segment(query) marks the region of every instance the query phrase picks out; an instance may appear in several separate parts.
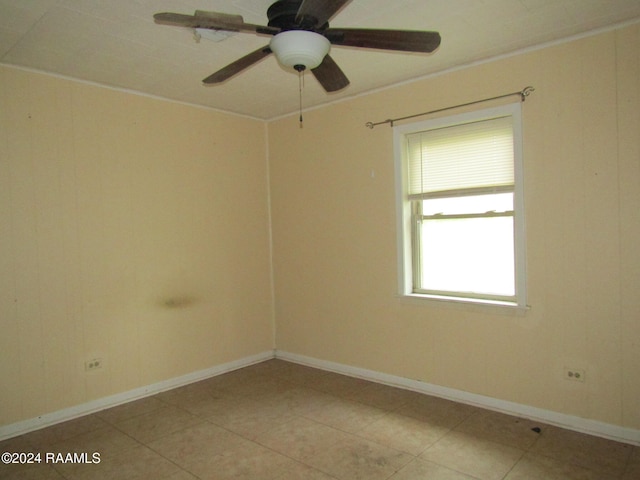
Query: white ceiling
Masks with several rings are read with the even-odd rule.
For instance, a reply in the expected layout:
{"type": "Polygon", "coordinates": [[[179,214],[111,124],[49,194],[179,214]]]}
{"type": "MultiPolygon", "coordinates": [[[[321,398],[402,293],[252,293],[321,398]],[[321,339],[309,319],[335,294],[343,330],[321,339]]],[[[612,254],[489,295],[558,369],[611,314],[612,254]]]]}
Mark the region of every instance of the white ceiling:
{"type": "MultiPolygon", "coordinates": [[[[272,55],[221,85],[203,86],[202,79],[240,57],[268,44],[270,38],[242,32],[217,43],[203,39],[197,44],[190,29],[154,24],[153,13],[165,11],[190,14],[197,10],[217,11],[242,15],[246,23],[267,24],[266,11],[273,0],[0,0],[0,63],[23,67],[264,119],[268,119],[297,111],[299,99],[297,73],[283,70],[272,55]]],[[[332,94],[326,93],[312,75],[306,75],[303,94],[305,108],[318,105],[470,63],[629,21],[640,20],[640,0],[352,0],[329,23],[334,27],[385,28],[431,30],[439,31],[442,37],[441,47],[432,54],[411,54],[339,47],[332,47],[331,55],[352,82],[348,88],[332,94]]]]}

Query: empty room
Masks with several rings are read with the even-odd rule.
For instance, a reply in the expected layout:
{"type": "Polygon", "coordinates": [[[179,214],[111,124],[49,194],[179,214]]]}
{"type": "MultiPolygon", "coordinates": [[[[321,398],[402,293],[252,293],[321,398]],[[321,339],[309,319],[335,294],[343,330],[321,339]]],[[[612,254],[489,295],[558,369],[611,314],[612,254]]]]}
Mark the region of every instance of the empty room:
{"type": "Polygon", "coordinates": [[[640,4],[635,0],[396,0],[0,0],[0,479],[139,479],[408,480],[639,479],[640,470],[640,4]]]}

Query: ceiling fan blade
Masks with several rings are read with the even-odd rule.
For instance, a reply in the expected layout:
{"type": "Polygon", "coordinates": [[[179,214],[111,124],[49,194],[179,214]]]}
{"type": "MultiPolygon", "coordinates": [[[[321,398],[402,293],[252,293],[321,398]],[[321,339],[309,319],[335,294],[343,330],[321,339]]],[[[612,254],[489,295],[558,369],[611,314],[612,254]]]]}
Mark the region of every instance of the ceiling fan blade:
{"type": "Polygon", "coordinates": [[[203,83],[208,84],[214,84],[223,82],[263,59],[272,53],[271,49],[267,45],[239,59],[216,72],[203,80],[203,83]]]}
{"type": "Polygon", "coordinates": [[[203,18],[207,18],[217,20],[224,22],[236,24],[244,24],[243,16],[236,14],[229,14],[220,12],[208,11],[196,10],[193,17],[203,18]]]}
{"type": "Polygon", "coordinates": [[[200,28],[241,32],[248,32],[271,35],[279,33],[282,29],[275,27],[265,26],[245,23],[240,15],[231,15],[215,12],[196,11],[195,15],[189,15],[166,12],[154,14],[154,19],[156,23],[160,24],[185,27],[190,28],[200,28]]]}
{"type": "Polygon", "coordinates": [[[349,28],[329,28],[323,34],[329,39],[332,44],[351,47],[369,48],[400,51],[429,53],[435,50],[440,44],[441,38],[438,32],[422,31],[394,30],[367,29],[349,28]]]}
{"type": "Polygon", "coordinates": [[[348,86],[350,82],[344,73],[330,56],[326,55],[319,66],[311,70],[311,71],[315,77],[327,92],[332,92],[337,91],[348,86]]]}
{"type": "Polygon", "coordinates": [[[296,22],[299,26],[306,20],[312,19],[312,27],[316,26],[319,27],[323,25],[342,8],[342,7],[351,0],[303,0],[298,10],[296,17],[296,22]]]}

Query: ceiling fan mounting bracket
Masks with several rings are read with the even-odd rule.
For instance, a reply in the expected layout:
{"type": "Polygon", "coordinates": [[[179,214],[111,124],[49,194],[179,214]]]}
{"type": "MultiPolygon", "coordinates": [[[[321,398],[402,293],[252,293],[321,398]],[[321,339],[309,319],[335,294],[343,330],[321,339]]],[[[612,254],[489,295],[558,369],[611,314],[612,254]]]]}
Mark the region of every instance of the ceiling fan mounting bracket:
{"type": "Polygon", "coordinates": [[[318,20],[314,17],[309,15],[303,15],[301,20],[297,20],[299,9],[303,0],[277,0],[267,9],[268,26],[280,28],[284,31],[291,30],[307,30],[317,32],[324,30],[328,28],[328,22],[318,28],[317,24],[318,20]]]}

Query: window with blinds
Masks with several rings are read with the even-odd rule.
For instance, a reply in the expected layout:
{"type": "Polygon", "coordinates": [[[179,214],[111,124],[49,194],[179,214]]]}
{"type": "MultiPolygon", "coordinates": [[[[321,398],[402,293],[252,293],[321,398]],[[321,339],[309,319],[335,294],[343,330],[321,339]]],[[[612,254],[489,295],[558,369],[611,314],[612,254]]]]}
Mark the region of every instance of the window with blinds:
{"type": "Polygon", "coordinates": [[[520,144],[519,107],[509,106],[397,128],[395,134],[400,177],[399,188],[401,264],[403,293],[433,298],[524,305],[524,252],[520,174],[520,144]]]}
{"type": "Polygon", "coordinates": [[[463,190],[467,192],[490,191],[502,187],[513,188],[514,176],[513,130],[511,117],[502,117],[472,123],[445,127],[411,134],[406,136],[407,148],[409,184],[409,196],[413,199],[457,195],[463,190]]]}

